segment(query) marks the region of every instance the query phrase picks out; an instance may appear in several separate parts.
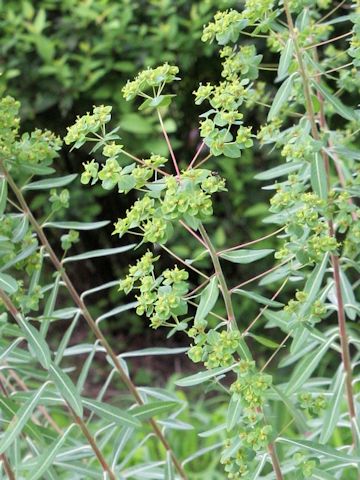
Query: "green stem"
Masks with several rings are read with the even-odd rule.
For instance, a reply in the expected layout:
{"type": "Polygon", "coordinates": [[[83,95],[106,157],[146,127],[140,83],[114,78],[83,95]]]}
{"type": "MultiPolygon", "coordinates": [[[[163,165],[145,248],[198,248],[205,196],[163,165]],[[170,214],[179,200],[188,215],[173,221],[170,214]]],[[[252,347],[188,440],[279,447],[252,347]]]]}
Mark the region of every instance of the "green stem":
{"type": "MultiPolygon", "coordinates": [[[[333,270],[333,276],[337,301],[337,312],[339,331],[341,346],[341,353],[346,379],[346,387],[348,408],[350,419],[353,441],[353,445],[358,445],[358,440],[355,427],[356,417],[356,412],[352,382],[352,370],[350,353],[346,325],[346,320],[343,297],[341,287],[340,268],[338,255],[331,255],[333,270]]],[[[284,0],[284,6],[290,34],[293,40],[297,60],[299,65],[299,69],[302,80],[304,92],[306,110],[311,124],[312,135],[315,140],[319,140],[320,137],[317,126],[311,98],[311,91],[307,74],[302,57],[302,52],[297,41],[297,37],[289,7],[288,0],[284,0]]],[[[330,181],[329,161],[326,154],[322,151],[322,156],[327,174],[328,185],[330,181]]],[[[331,236],[335,237],[335,231],[331,220],[329,220],[329,231],[331,236]]]]}
{"type": "Polygon", "coordinates": [[[203,225],[200,223],[199,230],[204,240],[207,245],[208,249],[219,283],[224,301],[227,313],[228,322],[231,329],[238,330],[233,307],[231,299],[231,294],[228,288],[217,253],[203,225]]]}
{"type": "MultiPolygon", "coordinates": [[[[105,350],[107,355],[111,358],[114,366],[125,385],[136,401],[139,405],[143,405],[144,402],[137,389],[123,368],[118,358],[93,318],[80,295],[77,292],[72,282],[66,272],[63,265],[52,248],[42,228],[33,215],[22,193],[2,163],[0,162],[1,168],[24,213],[28,218],[30,223],[48,254],[51,261],[61,277],[74,302],[80,310],[88,325],[105,350]]],[[[151,419],[149,422],[155,434],[171,457],[174,465],[179,474],[182,479],[187,479],[186,474],[180,462],[174,453],[155,420],[151,419]]]]}

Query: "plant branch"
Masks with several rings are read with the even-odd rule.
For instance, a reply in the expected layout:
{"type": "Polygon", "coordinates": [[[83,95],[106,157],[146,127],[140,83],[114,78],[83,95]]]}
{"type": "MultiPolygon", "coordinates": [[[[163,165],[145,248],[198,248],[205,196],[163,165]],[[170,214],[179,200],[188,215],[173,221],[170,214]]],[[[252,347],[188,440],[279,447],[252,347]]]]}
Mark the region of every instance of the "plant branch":
{"type": "Polygon", "coordinates": [[[231,299],[231,294],[228,288],[217,253],[203,225],[200,223],[199,230],[206,244],[219,282],[227,313],[228,323],[231,329],[238,329],[231,299]]]}
{"type": "Polygon", "coordinates": [[[0,455],[0,458],[3,463],[5,472],[8,477],[9,480],[16,480],[16,479],[15,475],[7,458],[5,454],[4,453],[0,455]]]}
{"type": "Polygon", "coordinates": [[[157,109],[157,112],[161,127],[162,131],[168,147],[174,166],[176,173],[177,177],[180,177],[180,172],[176,158],[170,141],[168,135],[164,126],[163,120],[159,109],[157,109]]]}
{"type": "MultiPolygon", "coordinates": [[[[353,444],[357,445],[358,441],[355,428],[356,412],[352,382],[352,371],[348,338],[347,333],[345,312],[341,286],[339,259],[338,255],[334,254],[331,257],[333,268],[333,274],[337,303],[337,314],[340,338],[341,343],[342,359],[346,376],[346,384],[347,400],[352,432],[353,444]]],[[[294,43],[296,57],[299,65],[299,69],[302,80],[304,92],[306,108],[311,126],[312,135],[315,140],[319,140],[320,138],[316,123],[311,97],[311,92],[308,77],[302,59],[302,53],[298,43],[291,14],[289,9],[288,0],[284,0],[284,6],[290,33],[294,43]]],[[[322,157],[324,162],[327,175],[327,183],[329,184],[330,180],[329,163],[327,155],[322,150],[322,157]]],[[[331,218],[328,222],[330,236],[335,237],[335,233],[331,218]]],[[[322,117],[325,118],[323,112],[322,117]]]]}
{"type": "MultiPolygon", "coordinates": [[[[105,350],[107,354],[111,359],[116,370],[127,388],[139,405],[143,405],[144,402],[136,387],[124,370],[117,356],[93,318],[83,300],[78,293],[66,272],[63,265],[52,248],[43,230],[33,215],[23,195],[2,163],[0,163],[1,167],[10,187],[13,191],[18,201],[42,244],[55,268],[59,273],[74,302],[80,310],[88,325],[105,350]]],[[[187,479],[184,469],[174,453],[155,420],[151,419],[149,422],[155,434],[164,447],[169,453],[176,469],[182,479],[187,479]]]]}

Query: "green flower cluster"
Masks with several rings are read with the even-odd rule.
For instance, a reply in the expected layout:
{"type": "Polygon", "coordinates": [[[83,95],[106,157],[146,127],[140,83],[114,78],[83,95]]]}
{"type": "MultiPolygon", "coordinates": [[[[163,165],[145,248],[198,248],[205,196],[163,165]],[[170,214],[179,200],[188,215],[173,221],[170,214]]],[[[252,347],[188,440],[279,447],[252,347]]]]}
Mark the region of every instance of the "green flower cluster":
{"type": "Polygon", "coordinates": [[[282,309],[287,313],[291,315],[291,322],[294,322],[294,324],[307,324],[312,327],[317,323],[319,323],[326,315],[327,309],[324,303],[319,299],[314,301],[309,304],[307,303],[308,295],[305,291],[297,291],[295,294],[295,298],[289,300],[288,304],[282,309]]]}
{"type": "Polygon", "coordinates": [[[60,239],[61,241],[61,246],[64,251],[65,251],[69,250],[72,246],[74,244],[78,242],[79,240],[79,232],[74,230],[68,230],[70,231],[66,234],[62,235],[60,239]]]}
{"type": "Polygon", "coordinates": [[[272,381],[272,377],[266,374],[257,372],[255,368],[255,363],[242,360],[236,369],[237,373],[237,380],[230,386],[230,391],[234,400],[240,400],[243,406],[250,409],[255,410],[263,405],[264,401],[264,395],[265,393],[271,385],[272,381]]]}
{"type": "Polygon", "coordinates": [[[218,11],[214,17],[214,22],[211,22],[204,28],[202,36],[202,41],[207,42],[213,42],[215,39],[221,45],[225,45],[230,42],[236,42],[240,33],[248,24],[247,20],[243,18],[242,14],[235,10],[231,9],[224,11],[218,11]]]}
{"type": "MultiPolygon", "coordinates": [[[[241,360],[239,364],[235,369],[237,373],[237,379],[230,387],[230,391],[232,396],[231,403],[241,402],[242,410],[241,418],[237,423],[237,433],[225,442],[225,447],[222,453],[221,461],[227,474],[229,479],[249,479],[248,475],[253,469],[255,460],[256,452],[265,448],[269,443],[273,428],[265,423],[262,408],[265,402],[265,395],[272,382],[272,377],[257,371],[255,367],[255,362],[241,360]],[[240,432],[238,425],[241,425],[240,432]]],[[[229,408],[235,408],[230,404],[229,408]]]]}
{"type": "Polygon", "coordinates": [[[320,462],[319,458],[313,458],[315,457],[309,458],[309,454],[304,454],[298,451],[293,457],[294,461],[298,468],[297,472],[299,480],[305,480],[309,478],[313,475],[315,468],[319,466],[320,462]]]}
{"type": "Polygon", "coordinates": [[[122,91],[124,98],[128,101],[133,99],[137,96],[148,97],[145,93],[147,91],[158,87],[158,96],[160,92],[165,84],[173,82],[174,80],[178,80],[177,75],[180,69],[176,66],[165,64],[156,68],[149,68],[139,73],[132,81],[128,80],[122,91]]]}
{"type": "Polygon", "coordinates": [[[327,407],[327,403],[323,394],[320,394],[315,396],[308,392],[304,392],[299,395],[298,399],[301,408],[309,413],[309,415],[318,417],[327,407]]]}
{"type": "Polygon", "coordinates": [[[63,209],[69,208],[69,204],[70,196],[69,190],[65,189],[61,190],[59,194],[56,189],[51,189],[50,192],[49,202],[51,203],[51,212],[54,213],[63,209]]]}
{"type": "Polygon", "coordinates": [[[188,354],[189,358],[194,362],[203,362],[207,368],[212,369],[221,366],[231,366],[235,361],[234,356],[233,356],[239,346],[240,334],[237,330],[224,330],[220,332],[212,329],[205,333],[204,329],[206,322],[197,323],[197,324],[189,330],[188,335],[194,339],[194,345],[189,349],[188,354]]]}
{"type": "MultiPolygon", "coordinates": [[[[224,80],[217,85],[201,84],[197,90],[193,92],[195,96],[195,103],[199,105],[207,100],[212,108],[201,116],[205,118],[200,124],[200,133],[213,156],[224,155],[231,158],[239,158],[243,150],[252,146],[254,136],[251,132],[251,128],[244,126],[242,120],[243,114],[237,110],[245,102],[255,101],[257,93],[252,84],[253,80],[257,79],[259,72],[259,65],[263,56],[257,54],[255,45],[245,45],[238,48],[226,46],[221,50],[220,55],[223,59],[222,66],[222,76],[224,80]]],[[[207,41],[216,38],[219,44],[224,45],[231,41],[235,43],[241,30],[247,23],[240,13],[233,10],[219,13],[215,16],[215,22],[210,24],[204,29],[203,40],[207,41]]]]}
{"type": "Polygon", "coordinates": [[[79,148],[87,141],[90,134],[94,134],[98,132],[100,128],[110,121],[112,107],[103,105],[99,106],[94,106],[92,113],[87,112],[85,116],[77,117],[75,124],[67,128],[67,134],[64,139],[64,140],[67,145],[74,143],[74,148],[79,148]]]}
{"type": "Polygon", "coordinates": [[[15,141],[18,134],[20,123],[19,115],[20,103],[10,96],[5,97],[1,98],[0,103],[0,152],[1,158],[6,159],[12,156],[12,146],[15,141]]]}
{"type": "Polygon", "coordinates": [[[176,326],[179,324],[178,317],[187,313],[187,303],[184,297],[188,291],[188,272],[175,266],[174,268],[165,270],[160,277],[156,278],[154,274],[154,263],[160,257],[154,257],[152,253],[148,251],[135,265],[129,268],[129,273],[125,279],[120,282],[119,290],[123,291],[127,294],[134,289],[139,290],[139,294],[135,296],[138,303],[136,311],[139,316],[145,314],[150,320],[151,326],[156,329],[162,326],[176,326]],[[169,323],[170,318],[175,324],[169,323]]]}
{"type": "MultiPolygon", "coordinates": [[[[202,169],[191,169],[183,172],[179,178],[170,175],[158,182],[159,191],[151,191],[135,202],[133,206],[126,211],[126,217],[115,222],[115,229],[113,233],[122,236],[127,232],[135,228],[140,228],[145,242],[158,243],[165,243],[172,232],[172,221],[176,219],[183,219],[192,226],[197,227],[197,223],[212,215],[212,204],[211,195],[219,191],[225,190],[224,180],[218,175],[212,175],[211,171],[202,169]]],[[[142,170],[150,174],[154,171],[143,166],[142,170]]],[[[139,182],[143,182],[148,179],[143,176],[137,180],[139,187],[139,182]]],[[[158,157],[159,161],[164,159],[158,157]]]]}

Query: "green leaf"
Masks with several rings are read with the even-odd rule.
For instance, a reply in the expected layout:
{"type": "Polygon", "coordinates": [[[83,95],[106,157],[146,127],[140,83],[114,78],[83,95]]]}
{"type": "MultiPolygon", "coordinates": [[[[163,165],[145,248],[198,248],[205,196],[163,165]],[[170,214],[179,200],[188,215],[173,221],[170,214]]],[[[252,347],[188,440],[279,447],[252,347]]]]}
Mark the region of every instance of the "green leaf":
{"type": "Polygon", "coordinates": [[[320,154],[316,153],[314,158],[311,162],[311,185],[313,190],[321,199],[326,200],[328,195],[327,174],[326,172],[324,160],[320,154]]]}
{"type": "Polygon", "coordinates": [[[21,168],[23,172],[25,172],[36,175],[50,175],[56,171],[55,169],[47,166],[41,165],[40,165],[21,164],[21,168]]]}
{"type": "Polygon", "coordinates": [[[282,443],[291,445],[296,446],[302,449],[310,450],[318,455],[322,455],[329,458],[333,458],[342,462],[350,464],[358,465],[360,461],[360,457],[354,456],[345,451],[340,451],[328,446],[318,444],[314,442],[310,441],[303,440],[303,441],[280,437],[275,441],[282,443]]]}
{"type": "Polygon", "coordinates": [[[77,255],[65,258],[63,261],[63,263],[73,262],[87,259],[113,255],[116,254],[125,252],[134,248],[137,244],[130,244],[119,247],[113,248],[103,249],[88,251],[84,253],[77,255]]]}
{"type": "Polygon", "coordinates": [[[240,419],[242,412],[242,410],[241,399],[235,399],[231,397],[228,408],[227,413],[227,421],[226,426],[228,431],[231,431],[238,423],[240,419]]]}
{"type": "Polygon", "coordinates": [[[223,374],[233,370],[236,365],[233,365],[228,367],[220,367],[210,370],[196,373],[196,374],[186,377],[176,381],[175,384],[182,387],[188,387],[200,384],[205,382],[217,376],[223,375],[223,374]]]}
{"type": "Polygon", "coordinates": [[[175,480],[175,476],[173,463],[172,459],[171,454],[168,450],[166,456],[165,470],[164,475],[164,480],[175,480]]]}
{"type": "Polygon", "coordinates": [[[287,41],[284,49],[282,50],[279,63],[278,70],[277,80],[282,81],[288,74],[288,70],[291,63],[294,49],[294,46],[293,39],[290,37],[287,41]]]}
{"type": "Polygon", "coordinates": [[[339,115],[348,120],[358,122],[359,118],[358,114],[351,108],[343,104],[342,101],[335,96],[331,94],[327,86],[314,80],[312,82],[314,86],[322,95],[327,102],[332,105],[334,109],[339,115]]]}
{"type": "Polygon", "coordinates": [[[171,355],[174,355],[185,352],[189,349],[186,347],[173,348],[157,347],[152,348],[147,348],[139,350],[135,350],[121,354],[120,353],[119,357],[124,358],[134,357],[147,356],[171,355]]]}
{"type": "Polygon", "coordinates": [[[295,72],[284,81],[278,90],[273,100],[273,102],[268,114],[267,119],[269,121],[273,120],[277,115],[282,107],[289,98],[292,91],[292,87],[296,72],[295,72]]]}
{"type": "Polygon", "coordinates": [[[251,291],[248,291],[240,289],[236,289],[232,292],[241,295],[254,300],[258,303],[276,308],[280,308],[284,306],[284,304],[267,298],[261,295],[251,291]]]}
{"type": "Polygon", "coordinates": [[[47,370],[49,369],[51,362],[51,354],[48,346],[45,340],[35,327],[34,327],[29,323],[19,314],[17,318],[21,328],[24,333],[29,344],[37,359],[43,367],[47,370]]]}
{"type": "Polygon", "coordinates": [[[38,246],[37,243],[31,245],[23,250],[15,257],[10,260],[4,265],[2,266],[0,270],[4,271],[8,269],[12,266],[28,257],[37,250],[38,246]]]}
{"type": "Polygon", "coordinates": [[[280,347],[280,344],[263,336],[253,334],[250,332],[249,332],[245,335],[252,338],[260,344],[272,349],[276,349],[280,347]]]}
{"type": "Polygon", "coordinates": [[[146,109],[155,108],[165,107],[169,106],[172,100],[172,98],[176,95],[170,94],[172,95],[160,95],[156,97],[147,99],[140,105],[139,110],[141,111],[146,109]]]}
{"type": "Polygon", "coordinates": [[[59,392],[64,399],[69,405],[76,414],[81,418],[83,414],[83,410],[81,398],[69,376],[64,372],[56,365],[52,363],[49,368],[50,377],[56,386],[59,392]]]}
{"type": "Polygon", "coordinates": [[[296,408],[296,407],[289,397],[283,392],[281,388],[279,388],[274,385],[271,386],[273,390],[284,404],[294,419],[297,426],[302,433],[308,432],[308,426],[306,422],[306,418],[304,414],[296,408]]]}
{"type": "Polygon", "coordinates": [[[150,419],[157,415],[168,412],[178,405],[178,403],[173,401],[155,401],[157,402],[152,402],[137,406],[130,410],[132,416],[136,418],[141,420],[141,421],[150,419]]]}
{"type": "Polygon", "coordinates": [[[291,395],[297,391],[311,376],[312,374],[319,365],[320,361],[333,342],[336,336],[332,336],[328,341],[320,346],[320,347],[304,357],[302,359],[296,366],[292,374],[287,386],[286,391],[286,395],[291,395]]]}
{"type": "Polygon", "coordinates": [[[21,190],[40,190],[45,189],[58,188],[63,187],[71,183],[78,175],[76,174],[71,174],[66,176],[50,178],[33,182],[26,185],[21,190]]]}
{"type": "Polygon", "coordinates": [[[0,217],[4,212],[6,207],[7,201],[7,192],[8,194],[7,182],[6,178],[2,177],[0,177],[0,217]]]}
{"type": "Polygon", "coordinates": [[[232,251],[220,253],[220,257],[231,262],[241,264],[248,264],[265,257],[274,251],[273,249],[266,249],[250,250],[240,249],[232,251]]]}
{"type": "Polygon", "coordinates": [[[340,270],[341,290],[342,292],[343,300],[345,307],[346,314],[350,320],[355,320],[357,316],[356,310],[350,307],[350,305],[357,306],[358,304],[354,294],[354,290],[345,273],[342,268],[340,270]]]}
{"type": "Polygon", "coordinates": [[[16,413],[16,414],[11,421],[8,427],[3,434],[0,443],[0,454],[4,453],[8,448],[16,439],[20,434],[27,422],[30,418],[34,409],[35,409],[39,402],[42,394],[45,389],[48,385],[48,382],[45,382],[36,392],[16,413]]]}
{"type": "Polygon", "coordinates": [[[255,176],[254,178],[258,180],[269,180],[280,177],[280,176],[287,175],[292,172],[299,170],[303,165],[303,163],[297,162],[289,162],[267,170],[256,175],[255,176]]]}
{"type": "Polygon", "coordinates": [[[6,292],[6,293],[11,294],[15,293],[18,289],[18,285],[16,280],[14,279],[9,275],[4,273],[0,273],[0,289],[1,289],[6,292]]]}
{"type": "Polygon", "coordinates": [[[52,445],[51,445],[37,457],[36,462],[32,469],[27,475],[28,480],[37,480],[45,477],[43,476],[52,464],[56,456],[67,439],[68,435],[75,426],[75,424],[71,424],[67,429],[59,438],[54,441],[52,445]]]}
{"type": "Polygon", "coordinates": [[[65,229],[82,230],[91,230],[98,229],[107,225],[111,222],[110,221],[88,222],[78,222],[72,221],[66,222],[48,222],[43,225],[44,227],[51,228],[65,229]]]}
{"type": "Polygon", "coordinates": [[[194,321],[195,323],[204,319],[205,319],[216,303],[219,293],[218,281],[216,276],[211,278],[208,285],[203,289],[200,297],[200,301],[196,312],[194,321]]]}
{"type": "Polygon", "coordinates": [[[83,406],[98,415],[100,419],[106,419],[116,423],[116,424],[134,428],[135,427],[140,427],[141,425],[140,421],[135,418],[132,411],[130,413],[114,406],[110,405],[97,401],[83,398],[82,401],[83,406]]]}
{"type": "Polygon", "coordinates": [[[324,415],[322,422],[322,428],[319,441],[323,444],[328,443],[337,425],[338,419],[339,421],[341,403],[344,397],[343,398],[344,389],[345,385],[346,375],[341,365],[332,383],[330,390],[332,392],[330,401],[324,415]]]}

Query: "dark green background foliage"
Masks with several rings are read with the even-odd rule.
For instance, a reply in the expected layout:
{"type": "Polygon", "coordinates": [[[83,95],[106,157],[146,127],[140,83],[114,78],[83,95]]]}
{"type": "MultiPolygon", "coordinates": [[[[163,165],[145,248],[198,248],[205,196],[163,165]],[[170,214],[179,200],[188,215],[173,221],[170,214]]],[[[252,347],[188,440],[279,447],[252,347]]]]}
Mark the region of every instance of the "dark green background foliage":
{"type": "MultiPolygon", "coordinates": [[[[190,161],[200,141],[197,129],[200,108],[195,106],[192,92],[200,81],[217,81],[220,73],[216,49],[200,41],[203,25],[210,20],[216,11],[240,4],[234,0],[178,1],[164,0],[154,1],[98,0],[88,1],[68,0],[10,1],[0,2],[0,46],[1,64],[0,91],[2,95],[10,94],[21,101],[23,125],[26,129],[48,128],[63,136],[68,125],[72,124],[77,114],[82,114],[96,104],[112,104],[114,121],[120,124],[120,133],[129,151],[141,156],[152,152],[168,154],[154,116],[138,113],[122,98],[121,89],[126,82],[145,66],[153,66],[167,61],[179,65],[182,80],[177,86],[178,99],[165,122],[175,148],[184,165],[190,161]]],[[[229,191],[218,203],[216,214],[224,219],[220,227],[214,226],[216,247],[227,246],[229,237],[233,245],[248,240],[250,230],[253,239],[268,230],[261,222],[261,215],[267,207],[265,203],[259,203],[258,183],[253,180],[254,173],[268,160],[260,155],[245,154],[240,160],[219,158],[211,165],[232,182],[228,184],[229,191]]],[[[71,214],[73,219],[92,220],[96,217],[114,220],[123,214],[129,204],[119,205],[116,194],[103,192],[100,188],[86,189],[75,182],[71,188],[71,214]]],[[[82,163],[87,157],[82,152],[70,153],[65,147],[57,166],[58,172],[74,173],[82,171],[82,163]]],[[[96,276],[102,281],[123,275],[121,258],[117,257],[119,263],[104,261],[96,263],[96,276]]],[[[81,250],[109,247],[110,229],[101,236],[89,235],[82,239],[81,250]]],[[[83,269],[71,272],[78,284],[87,288],[89,275],[95,275],[92,265],[86,265],[83,269]]],[[[142,330],[142,322],[132,315],[122,326],[137,331],[142,330]]],[[[186,258],[198,245],[187,241],[176,252],[186,258]]],[[[43,207],[45,197],[38,193],[33,199],[32,208],[43,207]]],[[[113,302],[118,304],[119,294],[114,290],[113,302]]],[[[261,124],[261,117],[251,121],[256,125],[261,124]]],[[[106,301],[99,298],[100,305],[106,301]]],[[[128,201],[133,202],[130,194],[128,201]]],[[[44,215],[48,212],[38,211],[44,215]]]]}

